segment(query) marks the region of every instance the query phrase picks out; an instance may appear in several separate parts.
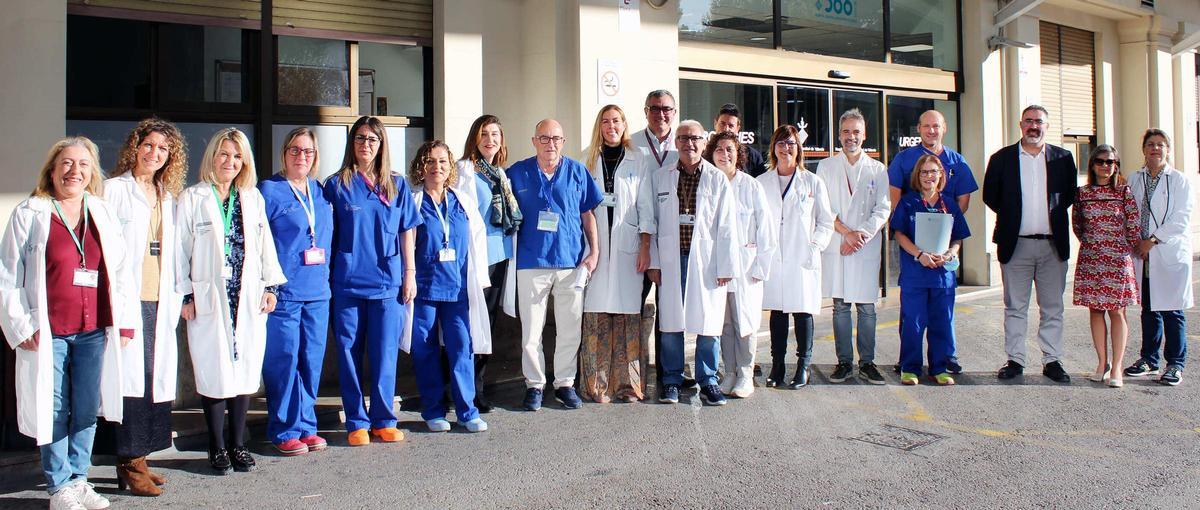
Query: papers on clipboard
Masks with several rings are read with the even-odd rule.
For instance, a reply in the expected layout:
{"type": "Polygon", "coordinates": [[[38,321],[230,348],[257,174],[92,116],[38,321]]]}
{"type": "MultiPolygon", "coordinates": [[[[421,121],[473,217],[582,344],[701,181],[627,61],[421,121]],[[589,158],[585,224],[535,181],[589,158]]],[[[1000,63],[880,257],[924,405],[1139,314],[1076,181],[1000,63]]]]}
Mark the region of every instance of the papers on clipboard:
{"type": "Polygon", "coordinates": [[[916,212],[915,217],[915,235],[914,242],[921,251],[937,254],[945,253],[949,248],[951,234],[953,223],[953,215],[945,213],[916,212]]]}

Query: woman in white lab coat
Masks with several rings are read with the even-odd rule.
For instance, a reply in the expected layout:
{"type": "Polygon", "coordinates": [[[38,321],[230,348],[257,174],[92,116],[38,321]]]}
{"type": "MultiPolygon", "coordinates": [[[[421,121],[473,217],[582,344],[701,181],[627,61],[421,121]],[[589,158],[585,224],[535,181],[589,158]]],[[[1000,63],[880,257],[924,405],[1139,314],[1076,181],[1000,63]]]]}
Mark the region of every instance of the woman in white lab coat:
{"type": "Polygon", "coordinates": [[[1142,292],[1142,310],[1141,319],[1143,335],[1140,359],[1124,371],[1125,375],[1132,377],[1147,376],[1159,372],[1160,346],[1167,365],[1158,380],[1162,384],[1174,386],[1181,383],[1187,348],[1185,310],[1193,307],[1192,276],[1192,245],[1190,221],[1195,199],[1188,176],[1170,166],[1168,156],[1171,150],[1171,140],[1164,131],[1153,127],[1144,133],[1142,147],[1146,166],[1129,177],[1129,185],[1139,208],[1143,238],[1134,249],[1134,267],[1142,292]]]}
{"type": "Polygon", "coordinates": [[[595,211],[600,258],[585,292],[580,359],[581,395],[598,403],[606,403],[614,399],[631,402],[644,398],[640,361],[641,357],[641,297],[643,274],[636,269],[639,241],[637,199],[645,171],[640,164],[641,153],[632,147],[624,112],[618,105],[604,106],[597,115],[585,161],[593,179],[603,192],[604,200],[595,211]]]}
{"type": "Polygon", "coordinates": [[[199,183],[186,189],[179,198],[177,213],[178,243],[176,289],[185,298],[181,316],[187,321],[188,342],[197,390],[201,394],[209,435],[209,461],[215,472],[224,475],[233,470],[244,472],[255,470],[255,461],[245,446],[245,420],[251,394],[259,390],[266,339],[266,321],[276,304],[275,286],[286,282],[276,256],[275,246],[267,221],[264,201],[256,186],[256,174],[249,142],[246,135],[234,128],[220,130],[210,141],[201,164],[199,183]],[[228,409],[231,449],[227,450],[223,423],[228,409]]]}
{"type": "Polygon", "coordinates": [[[819,313],[821,302],[821,253],[830,242],[834,222],[824,182],[803,166],[803,152],[799,129],[792,125],[782,125],[772,134],[769,161],[770,170],[756,179],[763,185],[773,217],[780,219],[779,247],[774,257],[769,279],[764,286],[764,308],[770,311],[769,325],[771,340],[772,368],[765,383],[769,388],[784,384],[789,314],[795,326],[798,362],[796,371],[789,386],[796,389],[806,385],[812,348],[813,316],[819,313]]]}
{"type": "Polygon", "coordinates": [[[186,144],[176,125],[157,118],[149,118],[139,123],[129,134],[110,179],[105,182],[104,197],[120,221],[128,261],[122,278],[129,284],[132,293],[123,304],[128,318],[141,319],[132,342],[125,349],[123,383],[125,397],[123,422],[109,431],[101,430],[114,438],[119,488],[127,486],[135,496],[158,496],[166,479],[149,471],[145,457],[151,453],[169,448],[172,443],[171,410],[176,391],[177,357],[176,329],[179,323],[182,297],[175,292],[175,198],[181,191],[187,171],[186,144]]]}
{"type": "Polygon", "coordinates": [[[728,290],[724,327],[721,337],[721,351],[723,366],[721,392],[740,398],[747,398],[754,392],[753,367],[757,347],[756,334],[761,324],[764,281],[769,278],[771,265],[777,247],[779,220],[771,215],[761,183],[747,173],[738,171],[746,157],[747,151],[733,132],[720,132],[712,136],[706,145],[705,158],[714,164],[729,179],[736,202],[737,229],[733,232],[740,254],[740,266],[734,279],[726,286],[728,290]]]}
{"type": "Polygon", "coordinates": [[[96,146],[85,137],[69,137],[52,145],[31,197],[15,206],[0,244],[0,324],[11,348],[16,349],[15,384],[18,430],[37,441],[52,508],[108,508],[109,501],[96,493],[87,481],[98,414],[110,421],[122,421],[121,348],[133,339],[133,326],[124,316],[122,305],[126,299],[126,284],[121,278],[125,256],[118,219],[99,196],[102,176],[96,146]]]}

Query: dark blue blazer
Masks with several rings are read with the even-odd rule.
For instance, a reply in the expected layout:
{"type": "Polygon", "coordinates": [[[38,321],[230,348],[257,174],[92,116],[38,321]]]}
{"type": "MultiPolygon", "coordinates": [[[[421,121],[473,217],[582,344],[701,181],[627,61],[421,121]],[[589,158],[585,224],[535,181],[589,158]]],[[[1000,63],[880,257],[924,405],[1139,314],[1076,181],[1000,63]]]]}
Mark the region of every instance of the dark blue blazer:
{"type": "MultiPolygon", "coordinates": [[[[986,167],[983,189],[983,202],[997,215],[992,240],[998,245],[998,261],[1005,264],[1010,260],[1015,249],[1021,221],[1022,205],[1019,158],[1020,143],[1002,148],[992,155],[986,167]]],[[[1047,159],[1047,194],[1050,226],[1054,244],[1060,258],[1065,261],[1070,257],[1070,234],[1068,209],[1075,201],[1077,186],[1077,168],[1072,154],[1063,148],[1047,144],[1045,148],[1047,159]]]]}

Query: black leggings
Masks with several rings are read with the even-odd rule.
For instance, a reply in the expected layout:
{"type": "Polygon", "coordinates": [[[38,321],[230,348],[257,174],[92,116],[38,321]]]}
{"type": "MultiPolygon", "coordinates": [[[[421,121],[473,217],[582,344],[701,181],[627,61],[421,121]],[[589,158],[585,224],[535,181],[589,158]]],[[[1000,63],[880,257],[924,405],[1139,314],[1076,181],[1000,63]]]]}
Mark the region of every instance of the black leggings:
{"type": "Polygon", "coordinates": [[[805,313],[795,313],[789,314],[776,310],[771,310],[769,317],[769,329],[771,341],[771,354],[773,363],[784,363],[786,359],[788,331],[788,314],[792,317],[795,327],[797,346],[798,365],[806,366],[810,363],[813,343],[813,318],[811,314],[805,313]]]}
{"type": "Polygon", "coordinates": [[[224,437],[224,428],[226,411],[228,408],[230,435],[230,441],[233,447],[243,447],[245,440],[246,421],[250,400],[250,395],[241,395],[226,399],[215,399],[202,396],[202,404],[208,428],[209,451],[214,452],[227,446],[224,437]]]}

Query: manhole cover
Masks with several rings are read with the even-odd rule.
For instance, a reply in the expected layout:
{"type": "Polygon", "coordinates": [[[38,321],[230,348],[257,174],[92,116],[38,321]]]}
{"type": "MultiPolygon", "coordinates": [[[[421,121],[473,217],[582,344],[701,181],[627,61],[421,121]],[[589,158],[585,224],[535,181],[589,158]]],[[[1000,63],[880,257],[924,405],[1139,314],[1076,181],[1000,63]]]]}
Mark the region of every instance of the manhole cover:
{"type": "Polygon", "coordinates": [[[891,425],[884,425],[880,430],[870,431],[858,436],[849,439],[907,451],[911,451],[928,445],[945,438],[947,436],[891,425]]]}

